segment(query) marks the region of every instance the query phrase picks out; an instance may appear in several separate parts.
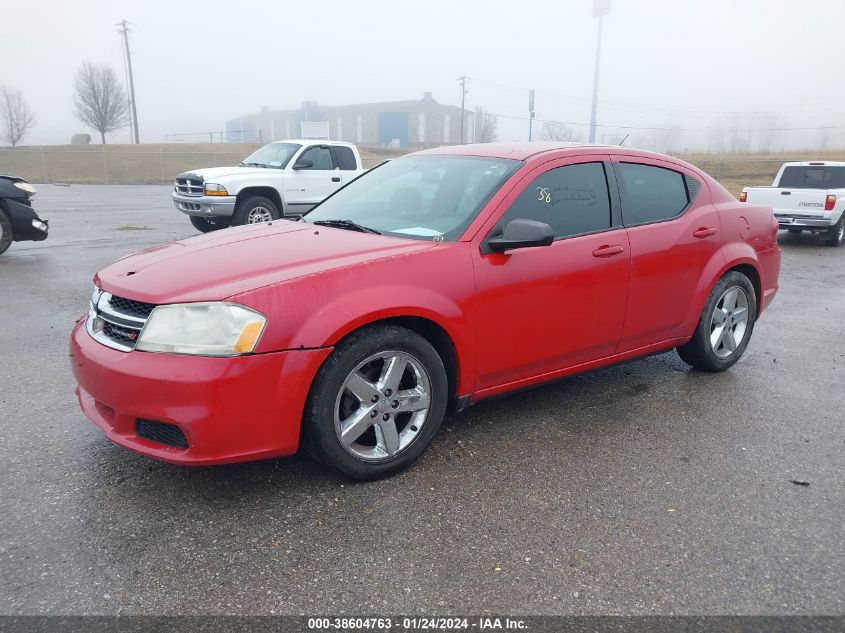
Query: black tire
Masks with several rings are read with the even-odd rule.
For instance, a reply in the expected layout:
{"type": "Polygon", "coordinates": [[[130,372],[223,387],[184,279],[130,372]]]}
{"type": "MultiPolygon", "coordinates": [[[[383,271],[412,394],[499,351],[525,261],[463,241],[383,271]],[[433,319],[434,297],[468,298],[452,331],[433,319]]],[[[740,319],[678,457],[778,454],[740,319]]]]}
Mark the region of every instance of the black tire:
{"type": "Polygon", "coordinates": [[[838,222],[827,231],[827,236],[826,245],[834,247],[838,247],[845,243],[845,213],[843,213],[838,222]]]}
{"type": "MultiPolygon", "coordinates": [[[[320,369],[311,387],[303,421],[303,440],[306,451],[326,466],[351,479],[365,481],[391,476],[411,466],[422,454],[430,444],[441,426],[448,400],[448,383],[443,362],[433,346],[425,339],[413,331],[394,325],[375,325],[354,332],[339,344],[320,369]],[[342,445],[335,428],[335,407],[343,407],[343,387],[346,380],[360,364],[374,355],[386,351],[397,351],[409,355],[424,368],[430,383],[430,395],[429,406],[423,421],[419,425],[419,433],[408,441],[407,445],[394,455],[377,461],[368,461],[351,453],[342,445]]],[[[376,437],[374,425],[366,431],[376,437]]],[[[405,422],[412,431],[416,432],[415,425],[405,422]]],[[[399,430],[399,419],[396,415],[395,428],[399,430]]],[[[377,411],[375,420],[379,420],[382,414],[377,411]]]]}
{"type": "Polygon", "coordinates": [[[788,232],[794,234],[798,234],[802,233],[802,229],[798,228],[787,228],[788,232]]]}
{"type": "Polygon", "coordinates": [[[10,246],[13,240],[13,232],[10,219],[1,206],[0,209],[0,254],[4,253],[10,246]]]}
{"type": "Polygon", "coordinates": [[[271,200],[262,196],[253,196],[243,199],[237,206],[232,221],[232,225],[242,225],[256,223],[254,219],[256,214],[269,215],[269,219],[260,221],[270,221],[279,219],[281,215],[277,205],[271,200]]]}
{"type": "Polygon", "coordinates": [[[202,217],[192,216],[188,216],[193,227],[203,233],[206,233],[228,227],[231,222],[227,219],[216,219],[213,221],[202,217]]]}
{"type": "Polygon", "coordinates": [[[686,344],[675,349],[684,362],[700,370],[708,372],[719,372],[724,371],[736,363],[742,356],[750,340],[753,331],[757,308],[757,299],[753,284],[743,273],[732,271],[721,278],[710,293],[695,331],[690,341],[686,344]],[[747,324],[741,340],[731,354],[724,358],[717,356],[711,344],[712,319],[718,303],[731,288],[739,288],[744,292],[747,299],[747,324]]]}

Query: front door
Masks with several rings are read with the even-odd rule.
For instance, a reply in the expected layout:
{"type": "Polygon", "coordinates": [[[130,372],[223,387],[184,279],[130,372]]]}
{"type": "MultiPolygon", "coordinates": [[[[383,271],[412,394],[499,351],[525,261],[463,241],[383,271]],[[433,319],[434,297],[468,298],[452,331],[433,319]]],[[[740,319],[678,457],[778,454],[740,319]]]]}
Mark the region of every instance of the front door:
{"type": "Polygon", "coordinates": [[[286,179],[284,195],[287,214],[303,213],[333,193],[341,184],[340,174],[334,163],[332,152],[328,145],[313,145],[303,150],[293,163],[291,167],[293,173],[286,179]]]}
{"type": "Polygon", "coordinates": [[[577,158],[555,160],[536,169],[503,202],[504,214],[489,227],[487,238],[498,235],[508,221],[519,218],[541,221],[553,226],[555,241],[549,246],[517,249],[503,253],[474,252],[474,264],[478,293],[472,310],[477,329],[477,388],[482,391],[541,376],[613,354],[621,335],[624,322],[630,264],[628,238],[618,219],[618,204],[611,202],[608,178],[612,176],[609,163],[590,155],[590,162],[578,162],[577,158]]]}

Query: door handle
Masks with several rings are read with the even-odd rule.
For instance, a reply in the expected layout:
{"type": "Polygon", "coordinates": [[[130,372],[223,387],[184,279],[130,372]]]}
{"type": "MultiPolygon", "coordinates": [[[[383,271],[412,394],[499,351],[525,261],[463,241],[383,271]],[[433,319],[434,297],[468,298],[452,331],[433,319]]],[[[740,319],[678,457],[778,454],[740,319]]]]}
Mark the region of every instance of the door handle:
{"type": "Polygon", "coordinates": [[[701,227],[693,232],[693,236],[697,238],[705,238],[714,235],[717,231],[717,229],[713,227],[701,227]]]}
{"type": "Polygon", "coordinates": [[[335,176],[331,178],[332,182],[340,182],[342,178],[335,176]]]}
{"type": "Polygon", "coordinates": [[[625,249],[620,245],[603,245],[592,252],[594,257],[600,257],[604,258],[623,253],[625,249]]]}

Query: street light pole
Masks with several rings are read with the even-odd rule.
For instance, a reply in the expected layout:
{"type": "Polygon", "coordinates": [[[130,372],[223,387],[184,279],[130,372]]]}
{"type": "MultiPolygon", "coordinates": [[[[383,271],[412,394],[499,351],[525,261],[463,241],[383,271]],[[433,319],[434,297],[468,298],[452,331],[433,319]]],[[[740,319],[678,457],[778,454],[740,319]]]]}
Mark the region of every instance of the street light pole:
{"type": "Polygon", "coordinates": [[[598,90],[600,70],[600,59],[603,19],[603,16],[610,12],[610,8],[611,0],[594,0],[593,13],[593,17],[598,17],[598,27],[595,56],[594,78],[591,111],[589,134],[589,142],[594,144],[596,137],[596,126],[597,104],[598,90]]]}

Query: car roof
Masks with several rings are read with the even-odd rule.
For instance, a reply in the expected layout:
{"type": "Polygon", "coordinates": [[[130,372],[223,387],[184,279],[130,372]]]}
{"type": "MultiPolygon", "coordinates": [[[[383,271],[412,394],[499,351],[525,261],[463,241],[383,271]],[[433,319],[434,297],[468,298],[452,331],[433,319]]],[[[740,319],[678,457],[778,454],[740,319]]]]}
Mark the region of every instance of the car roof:
{"type": "Polygon", "coordinates": [[[845,162],[839,161],[833,161],[817,160],[815,161],[799,161],[787,162],[783,166],[845,166],[845,162]]]}
{"type": "Polygon", "coordinates": [[[620,146],[610,145],[590,144],[570,142],[514,142],[512,143],[488,143],[445,146],[416,152],[415,155],[436,154],[444,154],[478,156],[494,158],[525,160],[535,155],[546,152],[564,150],[612,148],[617,150],[620,146]]]}
{"type": "Polygon", "coordinates": [[[354,144],[346,142],[321,139],[287,139],[283,140],[274,141],[271,143],[293,143],[302,145],[309,144],[320,144],[342,146],[354,147],[354,144]]]}

